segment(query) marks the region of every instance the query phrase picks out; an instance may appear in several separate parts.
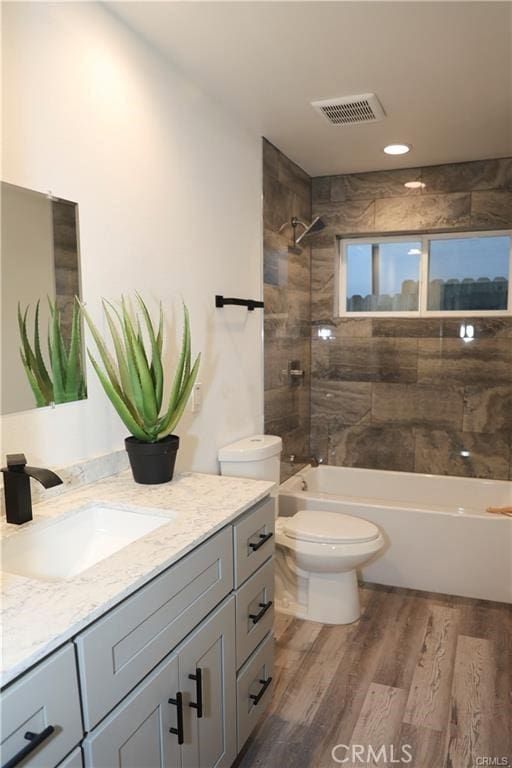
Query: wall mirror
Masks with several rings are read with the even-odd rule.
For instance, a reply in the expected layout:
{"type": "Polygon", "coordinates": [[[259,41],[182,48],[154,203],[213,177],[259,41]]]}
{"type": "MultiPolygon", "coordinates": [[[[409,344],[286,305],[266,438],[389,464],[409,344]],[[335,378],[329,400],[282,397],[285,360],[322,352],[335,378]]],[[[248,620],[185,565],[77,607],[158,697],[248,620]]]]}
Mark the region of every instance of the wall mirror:
{"type": "Polygon", "coordinates": [[[77,300],[80,296],[80,271],[77,203],[2,182],[1,189],[1,414],[7,414],[86,398],[86,391],[82,324],[77,300]]]}

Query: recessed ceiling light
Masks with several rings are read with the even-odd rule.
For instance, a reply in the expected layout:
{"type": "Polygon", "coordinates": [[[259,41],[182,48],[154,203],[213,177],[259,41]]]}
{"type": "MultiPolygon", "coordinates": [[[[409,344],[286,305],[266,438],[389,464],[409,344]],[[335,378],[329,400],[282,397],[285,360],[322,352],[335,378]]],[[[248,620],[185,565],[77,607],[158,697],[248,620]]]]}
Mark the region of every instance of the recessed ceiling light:
{"type": "Polygon", "coordinates": [[[426,187],[425,183],[418,180],[414,180],[416,181],[410,181],[405,183],[404,186],[409,189],[422,189],[426,187]]]}
{"type": "Polygon", "coordinates": [[[391,144],[384,147],[384,153],[391,155],[400,155],[407,154],[411,150],[411,146],[406,144],[391,144]]]}

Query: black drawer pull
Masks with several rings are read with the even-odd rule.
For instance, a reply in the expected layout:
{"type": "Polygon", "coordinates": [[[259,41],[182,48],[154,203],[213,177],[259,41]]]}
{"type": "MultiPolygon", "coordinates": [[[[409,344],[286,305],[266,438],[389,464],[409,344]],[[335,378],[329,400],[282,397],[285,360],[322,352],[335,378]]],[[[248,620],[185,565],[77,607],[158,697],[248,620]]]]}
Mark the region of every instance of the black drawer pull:
{"type": "Polygon", "coordinates": [[[271,676],[264,680],[258,680],[262,685],[262,687],[257,695],[251,694],[249,698],[253,700],[255,707],[259,703],[265,692],[273,680],[271,676]]]}
{"type": "Polygon", "coordinates": [[[249,618],[252,619],[253,624],[257,624],[262,618],[272,605],[272,601],[268,601],[267,603],[259,603],[259,607],[262,609],[256,614],[249,614],[249,618]]]}
{"type": "Polygon", "coordinates": [[[256,543],[252,543],[254,542],[249,543],[249,547],[254,551],[256,551],[261,547],[273,536],[273,532],[270,532],[266,534],[259,534],[259,538],[260,540],[256,543]]]}
{"type": "Polygon", "coordinates": [[[190,702],[189,705],[192,708],[196,709],[197,713],[197,718],[203,718],[203,706],[202,683],[202,672],[201,668],[196,668],[195,674],[189,674],[189,679],[196,681],[196,702],[190,702]]]}
{"type": "Polygon", "coordinates": [[[184,743],[183,716],[183,708],[182,695],[181,691],[176,693],[176,698],[169,698],[168,703],[175,705],[177,709],[177,728],[171,727],[168,732],[178,735],[178,744],[181,745],[184,743]]]}
{"type": "Polygon", "coordinates": [[[2,768],[13,768],[21,762],[51,735],[55,730],[54,726],[50,725],[39,733],[28,731],[24,734],[24,737],[29,743],[24,747],[15,755],[2,766],[2,768]]]}

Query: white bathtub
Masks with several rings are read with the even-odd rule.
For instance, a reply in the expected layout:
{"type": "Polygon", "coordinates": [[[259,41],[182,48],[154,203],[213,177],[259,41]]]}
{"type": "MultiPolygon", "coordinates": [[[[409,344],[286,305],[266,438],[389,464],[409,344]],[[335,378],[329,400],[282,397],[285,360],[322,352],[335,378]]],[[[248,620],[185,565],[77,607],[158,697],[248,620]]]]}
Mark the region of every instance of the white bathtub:
{"type": "Polygon", "coordinates": [[[487,506],[512,506],[512,483],[507,481],[482,480],[374,470],[320,466],[303,470],[281,485],[279,495],[279,515],[290,515],[301,509],[330,510],[365,518],[379,526],[387,541],[384,553],[362,571],[362,578],[369,582],[511,603],[512,599],[512,518],[486,513],[487,506]]]}

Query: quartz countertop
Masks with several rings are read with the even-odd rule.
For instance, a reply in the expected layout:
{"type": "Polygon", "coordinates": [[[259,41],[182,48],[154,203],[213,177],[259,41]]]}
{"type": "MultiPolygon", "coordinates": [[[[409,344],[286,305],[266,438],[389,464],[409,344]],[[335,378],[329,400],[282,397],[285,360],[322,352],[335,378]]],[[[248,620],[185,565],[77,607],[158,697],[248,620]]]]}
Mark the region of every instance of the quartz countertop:
{"type": "Polygon", "coordinates": [[[120,508],[170,516],[169,524],[160,527],[72,578],[56,581],[43,581],[3,572],[1,576],[1,613],[2,641],[0,685],[4,686],[121,601],[269,494],[275,485],[266,481],[193,473],[179,475],[170,483],[153,486],[136,485],[128,471],[37,504],[33,508],[34,520],[21,526],[7,524],[2,517],[0,532],[2,538],[18,535],[31,527],[96,503],[103,503],[120,508]]]}

